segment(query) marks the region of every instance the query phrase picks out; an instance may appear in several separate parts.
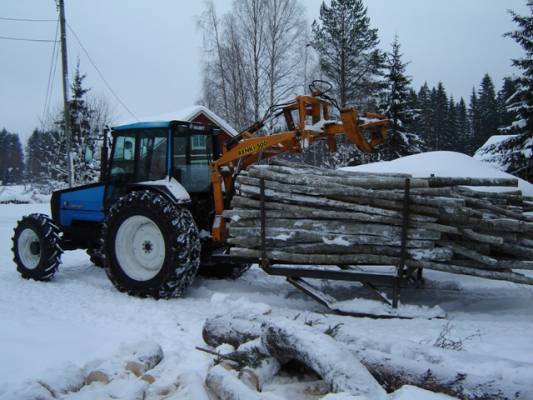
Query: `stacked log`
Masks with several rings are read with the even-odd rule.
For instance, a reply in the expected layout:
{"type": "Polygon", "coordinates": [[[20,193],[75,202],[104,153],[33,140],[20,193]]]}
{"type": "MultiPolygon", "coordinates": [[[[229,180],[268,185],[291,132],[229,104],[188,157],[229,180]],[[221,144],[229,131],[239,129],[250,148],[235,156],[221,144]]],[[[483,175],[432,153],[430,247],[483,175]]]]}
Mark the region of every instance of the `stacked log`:
{"type": "Polygon", "coordinates": [[[412,269],[423,268],[533,285],[533,279],[512,270],[533,270],[533,216],[527,215],[531,205],[531,199],[522,195],[517,179],[485,178],[449,178],[443,177],[415,178],[406,174],[367,173],[326,170],[307,166],[280,163],[272,165],[253,166],[238,176],[230,210],[223,215],[229,220],[229,242],[232,246],[231,255],[260,259],[262,252],[261,227],[262,204],[265,210],[265,253],[271,261],[280,263],[334,265],[398,265],[402,256],[402,236],[405,220],[407,229],[404,237],[405,265],[412,269]],[[406,179],[410,184],[406,203],[406,179]],[[505,191],[494,191],[494,187],[504,187],[505,191]],[[261,182],[265,196],[261,202],[261,182]]]}

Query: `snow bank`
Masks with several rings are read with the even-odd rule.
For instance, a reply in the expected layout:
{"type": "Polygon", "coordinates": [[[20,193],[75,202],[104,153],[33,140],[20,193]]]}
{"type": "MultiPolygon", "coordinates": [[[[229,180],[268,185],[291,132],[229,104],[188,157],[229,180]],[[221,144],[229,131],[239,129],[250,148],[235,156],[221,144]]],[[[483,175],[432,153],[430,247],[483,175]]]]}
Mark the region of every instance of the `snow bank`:
{"type": "Polygon", "coordinates": [[[46,203],[50,201],[50,195],[44,195],[40,194],[37,190],[21,185],[16,185],[14,186],[0,186],[0,204],[17,203],[46,203]]]}
{"type": "MultiPolygon", "coordinates": [[[[372,163],[353,167],[347,167],[341,169],[348,171],[385,173],[407,173],[417,177],[430,177],[432,174],[439,177],[463,177],[486,178],[516,178],[515,176],[496,169],[491,166],[464,154],[455,152],[441,151],[413,155],[400,158],[392,161],[372,163]]],[[[517,178],[519,181],[519,189],[527,196],[533,196],[533,185],[524,180],[517,178]]],[[[510,188],[501,188],[502,192],[510,188]]],[[[485,188],[482,190],[487,190],[490,188],[485,188]]]]}

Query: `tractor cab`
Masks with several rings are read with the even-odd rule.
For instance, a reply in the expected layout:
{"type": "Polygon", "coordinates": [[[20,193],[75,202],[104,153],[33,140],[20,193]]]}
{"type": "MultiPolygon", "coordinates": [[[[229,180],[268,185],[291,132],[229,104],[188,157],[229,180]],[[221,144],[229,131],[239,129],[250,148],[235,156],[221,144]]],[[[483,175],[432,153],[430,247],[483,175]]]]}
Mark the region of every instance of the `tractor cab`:
{"type": "Polygon", "coordinates": [[[111,203],[129,191],[131,185],[156,186],[174,196],[177,202],[183,202],[189,200],[189,195],[209,193],[211,189],[209,165],[218,154],[217,130],[208,125],[193,123],[172,121],[171,122],[138,123],[116,127],[112,131],[113,141],[107,176],[108,188],[106,192],[106,201],[111,203]],[[179,186],[184,190],[178,191],[179,186]]]}

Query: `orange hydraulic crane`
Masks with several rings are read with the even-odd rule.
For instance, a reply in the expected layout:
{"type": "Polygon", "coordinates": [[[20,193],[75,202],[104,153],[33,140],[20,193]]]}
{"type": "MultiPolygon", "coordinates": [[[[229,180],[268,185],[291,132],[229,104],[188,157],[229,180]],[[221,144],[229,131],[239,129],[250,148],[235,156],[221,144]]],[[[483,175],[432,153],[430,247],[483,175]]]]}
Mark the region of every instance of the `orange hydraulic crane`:
{"type": "Polygon", "coordinates": [[[310,86],[311,96],[298,96],[294,101],[270,108],[264,118],[243,131],[222,147],[222,156],[211,164],[211,179],[213,191],[215,218],[212,229],[212,236],[215,241],[223,241],[226,237],[225,223],[222,215],[225,208],[224,189],[228,190],[234,186],[234,179],[240,171],[257,162],[284,153],[298,153],[315,141],[325,141],[330,151],[335,152],[337,148],[337,136],[343,135],[361,151],[365,153],[372,153],[377,146],[385,141],[388,125],[388,121],[385,116],[368,112],[360,114],[354,107],[340,110],[340,121],[330,119],[332,107],[339,108],[334,100],[327,96],[329,90],[322,90],[316,86],[320,81],[316,81],[310,86]],[[258,132],[264,127],[267,121],[283,115],[287,126],[286,131],[262,135],[258,132]]]}

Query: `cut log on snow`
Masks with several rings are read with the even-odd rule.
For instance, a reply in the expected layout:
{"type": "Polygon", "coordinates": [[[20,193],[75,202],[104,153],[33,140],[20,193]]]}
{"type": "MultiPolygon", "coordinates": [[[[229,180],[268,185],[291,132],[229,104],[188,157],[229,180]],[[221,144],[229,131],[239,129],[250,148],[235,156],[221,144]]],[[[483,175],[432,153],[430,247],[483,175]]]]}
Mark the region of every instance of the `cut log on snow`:
{"type": "MultiPolygon", "coordinates": [[[[531,375],[533,364],[509,360],[491,356],[451,350],[409,342],[394,342],[381,338],[377,339],[358,334],[357,323],[348,322],[339,326],[332,340],[344,343],[361,363],[384,388],[391,392],[405,385],[414,385],[433,391],[445,393],[466,400],[492,399],[499,400],[508,399],[531,400],[531,375]]],[[[312,339],[317,335],[316,329],[311,336],[307,334],[307,329],[312,329],[301,323],[290,321],[290,325],[296,328],[296,335],[293,328],[281,330],[283,335],[270,336],[277,341],[269,346],[268,341],[264,340],[267,327],[285,324],[253,320],[249,320],[243,315],[235,316],[228,315],[219,317],[216,323],[208,326],[217,326],[217,331],[223,329],[238,338],[251,336],[251,332],[260,332],[265,347],[283,359],[294,357],[299,360],[304,358],[305,354],[299,341],[302,335],[302,342],[312,341],[313,347],[309,355],[315,359],[324,355],[320,350],[324,348],[312,339]],[[235,326],[242,331],[236,333],[235,326]]],[[[324,356],[326,361],[332,361],[331,353],[329,349],[324,356]]]]}
{"type": "Polygon", "coordinates": [[[262,342],[272,355],[281,361],[297,360],[312,369],[328,383],[334,392],[343,392],[355,395],[365,396],[370,399],[378,400],[387,398],[385,391],[356,357],[350,355],[345,346],[336,341],[331,337],[315,329],[302,324],[286,320],[287,321],[271,322],[267,323],[261,338],[262,342]]]}
{"type": "Polygon", "coordinates": [[[417,344],[411,341],[398,343],[383,338],[375,339],[364,335],[360,336],[352,324],[341,325],[335,335],[335,339],[346,344],[380,383],[390,392],[398,389],[404,385],[412,385],[436,392],[444,393],[465,400],[477,400],[481,399],[502,400],[512,399],[531,400],[531,383],[533,364],[484,355],[445,349],[437,347],[417,344]]]}
{"type": "Polygon", "coordinates": [[[265,357],[256,363],[256,364],[245,367],[239,371],[239,379],[249,386],[251,388],[258,391],[262,391],[264,385],[272,380],[272,378],[281,370],[281,364],[275,357],[265,357]]]}
{"type": "Polygon", "coordinates": [[[237,348],[242,344],[257,338],[261,335],[261,325],[265,318],[258,316],[249,316],[245,319],[240,316],[233,314],[231,319],[222,316],[218,316],[213,318],[209,318],[205,321],[202,332],[203,340],[209,345],[215,348],[225,343],[237,348]]]}
{"type": "Polygon", "coordinates": [[[225,368],[221,365],[216,366],[211,368],[208,373],[206,379],[206,386],[221,400],[261,400],[258,392],[249,388],[246,384],[239,380],[235,371],[231,371],[225,368]]]}

